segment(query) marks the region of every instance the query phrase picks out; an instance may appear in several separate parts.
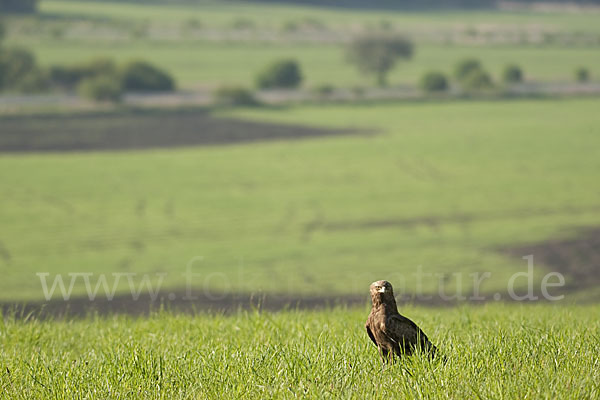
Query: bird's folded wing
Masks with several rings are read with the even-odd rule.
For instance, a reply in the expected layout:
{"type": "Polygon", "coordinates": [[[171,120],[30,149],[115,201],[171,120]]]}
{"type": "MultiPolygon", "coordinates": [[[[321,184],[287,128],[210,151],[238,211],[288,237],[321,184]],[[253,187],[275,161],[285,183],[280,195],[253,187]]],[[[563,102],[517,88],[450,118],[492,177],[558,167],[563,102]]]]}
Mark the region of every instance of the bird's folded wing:
{"type": "Polygon", "coordinates": [[[377,344],[376,340],[370,328],[368,322],[365,326],[369,337],[376,346],[377,344]]]}
{"type": "Polygon", "coordinates": [[[391,339],[397,342],[416,343],[419,336],[424,335],[414,322],[400,315],[393,315],[388,317],[385,327],[385,334],[391,339]]]}

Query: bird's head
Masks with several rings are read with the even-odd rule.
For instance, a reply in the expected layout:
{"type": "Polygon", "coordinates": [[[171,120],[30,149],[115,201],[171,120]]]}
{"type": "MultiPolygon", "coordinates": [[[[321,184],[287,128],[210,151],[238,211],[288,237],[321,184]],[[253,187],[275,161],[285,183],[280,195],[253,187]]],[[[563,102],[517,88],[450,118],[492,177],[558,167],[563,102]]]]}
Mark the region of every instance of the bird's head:
{"type": "Polygon", "coordinates": [[[391,284],[385,280],[374,281],[370,286],[370,291],[372,300],[374,304],[383,302],[388,299],[394,299],[393,289],[391,284]]]}

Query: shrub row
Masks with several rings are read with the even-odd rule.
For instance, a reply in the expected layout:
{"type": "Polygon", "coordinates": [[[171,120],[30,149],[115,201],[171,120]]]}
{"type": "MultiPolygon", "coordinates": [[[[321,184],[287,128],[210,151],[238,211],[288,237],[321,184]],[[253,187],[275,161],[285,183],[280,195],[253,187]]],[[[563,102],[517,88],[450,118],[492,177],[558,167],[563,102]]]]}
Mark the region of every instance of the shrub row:
{"type": "Polygon", "coordinates": [[[287,88],[288,89],[295,88],[299,86],[303,79],[300,67],[297,61],[289,59],[282,59],[274,62],[268,65],[257,75],[256,82],[257,87],[261,89],[287,88]]]}
{"type": "Polygon", "coordinates": [[[97,58],[84,63],[68,66],[55,66],[50,69],[50,81],[55,85],[67,90],[79,87],[86,87],[85,93],[89,96],[93,92],[92,88],[98,87],[99,95],[103,96],[101,87],[103,83],[111,82],[110,87],[121,91],[152,92],[171,91],[175,90],[175,81],[169,74],[145,61],[132,61],[119,67],[111,58],[97,58]]]}
{"type": "MultiPolygon", "coordinates": [[[[459,62],[455,67],[453,76],[462,89],[467,92],[479,92],[493,89],[495,86],[490,74],[483,68],[479,60],[469,58],[459,62]]],[[[447,90],[449,86],[448,78],[443,73],[436,71],[426,72],[420,80],[419,85],[422,90],[426,92],[438,92],[447,90]]],[[[524,75],[522,70],[518,65],[512,64],[507,64],[502,72],[501,79],[503,84],[508,85],[519,83],[524,80],[524,75]]],[[[575,80],[578,82],[587,82],[590,78],[590,74],[588,69],[583,67],[578,67],[575,71],[575,80]]]]}
{"type": "MultiPolygon", "coordinates": [[[[460,61],[455,67],[453,77],[463,90],[467,92],[480,92],[490,90],[494,88],[494,84],[490,74],[485,70],[479,60],[470,58],[460,61]]],[[[437,71],[433,71],[425,74],[421,79],[419,85],[422,90],[429,93],[446,91],[449,87],[449,81],[445,74],[437,71]]],[[[523,72],[517,65],[511,64],[505,67],[502,74],[502,81],[506,84],[513,84],[523,81],[523,72]]]]}
{"type": "Polygon", "coordinates": [[[20,92],[38,92],[46,90],[52,87],[65,90],[77,90],[87,97],[99,100],[118,100],[125,91],[149,92],[170,91],[175,90],[175,81],[168,73],[144,61],[132,61],[120,66],[111,59],[102,57],[78,64],[53,66],[47,70],[38,67],[35,58],[32,53],[26,50],[17,48],[7,49],[0,47],[0,91],[8,90],[20,92]]]}
{"type": "Polygon", "coordinates": [[[22,92],[32,92],[44,90],[47,86],[47,79],[45,73],[37,66],[35,58],[31,53],[25,50],[17,48],[7,49],[0,47],[0,91],[5,90],[12,90],[22,92]]]}

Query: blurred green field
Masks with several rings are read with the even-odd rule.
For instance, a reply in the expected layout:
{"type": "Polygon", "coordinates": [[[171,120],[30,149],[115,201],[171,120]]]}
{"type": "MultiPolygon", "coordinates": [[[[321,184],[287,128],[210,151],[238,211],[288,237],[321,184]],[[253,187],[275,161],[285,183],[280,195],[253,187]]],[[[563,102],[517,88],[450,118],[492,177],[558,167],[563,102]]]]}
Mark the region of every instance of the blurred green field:
{"type": "MultiPolygon", "coordinates": [[[[525,269],[525,261],[499,253],[498,248],[577,234],[579,228],[599,226],[597,171],[600,167],[598,99],[479,101],[341,105],[221,111],[216,116],[330,127],[376,129],[378,134],[221,146],[127,152],[34,154],[4,153],[0,159],[0,242],[2,250],[0,291],[2,299],[41,299],[42,293],[38,271],[53,274],[74,272],[113,273],[119,272],[168,273],[164,287],[182,287],[186,263],[198,256],[204,257],[192,266],[200,276],[194,283],[200,289],[282,293],[366,294],[365,283],[384,277],[397,285],[398,291],[415,292],[415,269],[443,274],[426,280],[423,290],[430,292],[444,285],[451,294],[457,280],[444,274],[489,271],[494,274],[481,290],[505,290],[509,275],[525,269]]],[[[469,290],[472,280],[463,275],[462,290],[469,290]]],[[[81,281],[74,286],[74,293],[82,294],[85,288],[81,281]]],[[[538,265],[536,278],[547,271],[538,265]]]]}
{"type": "Polygon", "coordinates": [[[417,322],[448,359],[447,364],[418,355],[384,368],[363,329],[368,309],[335,309],[326,312],[240,313],[229,316],[157,314],[145,319],[117,316],[109,318],[93,317],[72,321],[23,321],[9,317],[0,320],[0,386],[5,397],[17,399],[72,398],[201,398],[205,399],[290,398],[386,399],[393,398],[451,399],[462,398],[549,398],[574,399],[599,397],[600,324],[598,320],[599,306],[573,307],[532,306],[528,307],[490,305],[483,307],[464,307],[452,309],[405,308],[400,311],[417,322]]]}
{"type": "Polygon", "coordinates": [[[599,75],[600,55],[600,29],[597,24],[598,12],[566,13],[467,11],[428,12],[370,11],[254,3],[220,2],[200,2],[196,4],[134,4],[123,2],[68,1],[45,0],[41,4],[41,14],[37,17],[10,17],[8,43],[32,48],[44,66],[82,61],[98,55],[112,56],[122,61],[134,58],[145,58],[174,73],[181,88],[227,84],[252,85],[257,71],[274,59],[290,57],[300,60],[306,78],[305,85],[309,87],[325,84],[340,86],[370,86],[373,81],[361,75],[345,60],[343,43],[359,32],[384,28],[411,35],[417,43],[416,55],[412,60],[399,66],[390,77],[390,84],[414,84],[427,71],[433,69],[450,73],[455,63],[464,57],[478,57],[499,80],[501,68],[510,63],[520,64],[528,80],[572,81],[575,68],[581,65],[588,67],[594,80],[599,75]],[[527,44],[531,40],[542,40],[541,45],[527,44]]]}
{"type": "Polygon", "coordinates": [[[255,21],[257,25],[261,25],[279,28],[282,23],[296,19],[316,19],[333,26],[344,26],[348,24],[388,22],[414,28],[430,25],[441,27],[452,27],[462,24],[469,24],[474,26],[490,23],[517,26],[540,25],[563,30],[570,30],[599,32],[600,28],[594,23],[599,11],[574,12],[567,13],[524,11],[470,10],[416,11],[339,8],[318,7],[306,5],[266,2],[203,0],[195,2],[143,3],[136,3],[114,1],[44,0],[40,5],[42,13],[76,18],[87,17],[93,19],[105,18],[118,20],[125,19],[170,22],[180,22],[195,18],[209,26],[220,26],[230,24],[237,18],[242,17],[255,21]]]}

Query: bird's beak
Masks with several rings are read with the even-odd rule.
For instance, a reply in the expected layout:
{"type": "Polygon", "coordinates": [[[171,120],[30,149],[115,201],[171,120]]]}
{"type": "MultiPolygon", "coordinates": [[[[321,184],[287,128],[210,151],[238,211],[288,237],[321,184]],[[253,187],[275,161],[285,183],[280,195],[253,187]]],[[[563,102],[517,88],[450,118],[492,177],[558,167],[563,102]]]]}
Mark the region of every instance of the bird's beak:
{"type": "Polygon", "coordinates": [[[382,288],[377,291],[380,293],[385,293],[385,287],[380,287],[382,288]]]}

